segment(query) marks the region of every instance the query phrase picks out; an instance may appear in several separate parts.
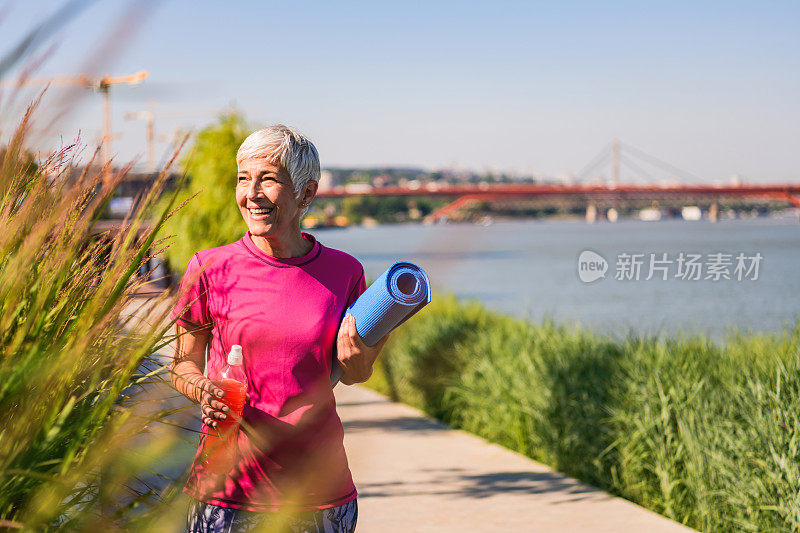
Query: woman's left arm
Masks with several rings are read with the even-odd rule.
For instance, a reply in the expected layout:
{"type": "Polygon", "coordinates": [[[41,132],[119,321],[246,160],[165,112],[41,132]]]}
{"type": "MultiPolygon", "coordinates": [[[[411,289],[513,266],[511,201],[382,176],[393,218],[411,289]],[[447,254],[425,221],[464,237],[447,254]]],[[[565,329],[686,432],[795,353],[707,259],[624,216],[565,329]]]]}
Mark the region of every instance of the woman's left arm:
{"type": "Polygon", "coordinates": [[[339,329],[337,341],[337,357],[344,372],[340,381],[346,385],[350,385],[367,381],[373,372],[373,365],[391,332],[388,333],[373,346],[366,346],[357,332],[354,317],[348,313],[339,329]]]}

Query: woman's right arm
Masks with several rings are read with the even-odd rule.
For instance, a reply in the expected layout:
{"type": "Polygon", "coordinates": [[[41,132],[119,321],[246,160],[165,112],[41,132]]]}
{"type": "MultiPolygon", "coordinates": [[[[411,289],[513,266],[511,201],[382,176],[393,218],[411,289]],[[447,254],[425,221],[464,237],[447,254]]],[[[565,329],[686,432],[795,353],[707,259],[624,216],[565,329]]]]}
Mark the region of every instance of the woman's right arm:
{"type": "Polygon", "coordinates": [[[192,401],[200,404],[203,415],[203,422],[210,427],[216,427],[219,420],[225,420],[228,407],[215,398],[224,398],[224,392],[209,379],[204,376],[203,371],[205,364],[205,350],[210,341],[211,333],[210,329],[190,331],[176,324],[176,347],[171,369],[171,380],[176,390],[192,401]]]}

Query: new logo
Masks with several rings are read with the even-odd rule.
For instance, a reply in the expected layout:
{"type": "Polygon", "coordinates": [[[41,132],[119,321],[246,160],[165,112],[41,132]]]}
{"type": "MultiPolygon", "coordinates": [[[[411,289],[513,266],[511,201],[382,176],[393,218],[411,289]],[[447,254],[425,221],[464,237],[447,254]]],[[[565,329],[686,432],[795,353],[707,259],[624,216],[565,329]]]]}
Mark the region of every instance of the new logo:
{"type": "Polygon", "coordinates": [[[600,279],[605,278],[605,274],[608,269],[608,262],[599,254],[590,250],[583,250],[578,257],[578,275],[580,280],[585,283],[590,283],[600,279]]]}

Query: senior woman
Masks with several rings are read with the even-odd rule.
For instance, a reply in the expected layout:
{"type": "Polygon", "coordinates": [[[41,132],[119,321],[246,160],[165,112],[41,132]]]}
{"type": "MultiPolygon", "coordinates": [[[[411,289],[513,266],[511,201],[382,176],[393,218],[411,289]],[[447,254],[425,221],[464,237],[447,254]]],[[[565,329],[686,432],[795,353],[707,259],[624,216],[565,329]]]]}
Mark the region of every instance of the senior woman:
{"type": "Polygon", "coordinates": [[[364,382],[371,375],[372,366],[389,334],[373,347],[366,346],[356,332],[354,319],[345,311],[366,288],[363,268],[359,261],[344,252],[324,246],[311,235],[300,231],[300,219],[317,192],[320,168],[316,147],[305,137],[281,124],[253,132],[238,149],[235,200],[247,227],[246,235],[231,244],[197,252],[190,261],[182,282],[179,300],[173,313],[178,339],[172,370],[172,383],[184,396],[200,404],[203,415],[203,435],[184,491],[191,497],[187,526],[190,532],[281,530],[309,532],[354,531],[357,515],[356,493],[343,446],[343,429],[336,408],[329,375],[336,360],[344,370],[342,383],[364,382]],[[206,469],[200,459],[204,435],[228,416],[221,389],[212,381],[226,364],[226,355],[234,344],[242,346],[248,389],[235,467],[223,475],[206,469]]]}

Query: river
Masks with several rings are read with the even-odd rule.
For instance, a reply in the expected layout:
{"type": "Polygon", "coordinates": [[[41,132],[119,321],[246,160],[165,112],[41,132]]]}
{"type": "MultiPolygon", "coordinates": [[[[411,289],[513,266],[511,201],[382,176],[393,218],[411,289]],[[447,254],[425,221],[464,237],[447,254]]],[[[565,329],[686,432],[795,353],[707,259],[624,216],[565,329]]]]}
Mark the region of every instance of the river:
{"type": "Polygon", "coordinates": [[[599,332],[620,336],[632,331],[641,334],[705,333],[721,341],[731,327],[756,332],[776,332],[800,317],[800,226],[796,217],[725,220],[720,222],[669,220],[649,222],[634,220],[588,224],[582,221],[533,220],[500,222],[487,226],[466,224],[424,225],[388,225],[369,228],[323,229],[312,231],[322,244],[351,253],[363,263],[368,279],[375,279],[395,260],[414,261],[428,272],[435,296],[450,291],[462,299],[476,299],[494,310],[539,321],[548,316],[562,324],[580,324],[599,332]],[[592,281],[594,269],[606,262],[605,276],[592,281]],[[692,253],[696,270],[687,267],[692,253]],[[579,256],[583,263],[579,272],[579,256]]]}

